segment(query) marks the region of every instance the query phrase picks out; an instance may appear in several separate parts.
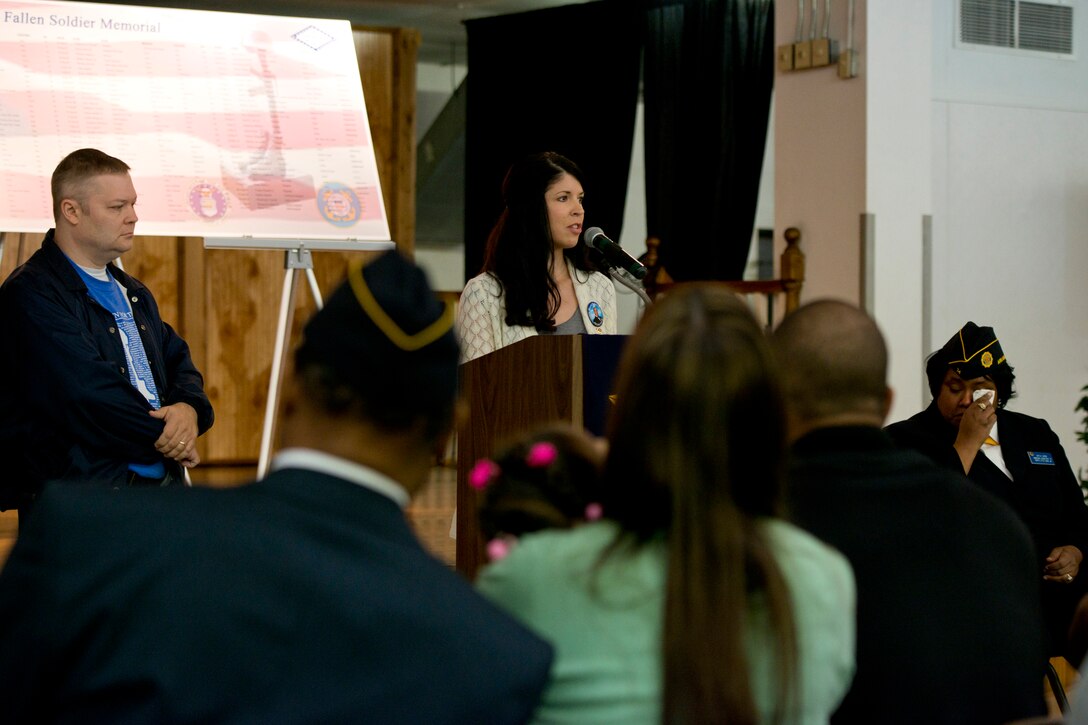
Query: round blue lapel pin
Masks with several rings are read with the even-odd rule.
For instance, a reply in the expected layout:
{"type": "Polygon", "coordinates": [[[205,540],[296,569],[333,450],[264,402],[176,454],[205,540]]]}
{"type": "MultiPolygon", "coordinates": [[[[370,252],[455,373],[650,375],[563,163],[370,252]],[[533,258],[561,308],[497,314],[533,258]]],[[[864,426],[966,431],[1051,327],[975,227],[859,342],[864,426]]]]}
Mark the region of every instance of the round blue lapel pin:
{"type": "Polygon", "coordinates": [[[587,306],[587,314],[591,323],[595,327],[599,327],[603,324],[604,318],[604,314],[602,309],[598,302],[592,300],[587,306]]]}

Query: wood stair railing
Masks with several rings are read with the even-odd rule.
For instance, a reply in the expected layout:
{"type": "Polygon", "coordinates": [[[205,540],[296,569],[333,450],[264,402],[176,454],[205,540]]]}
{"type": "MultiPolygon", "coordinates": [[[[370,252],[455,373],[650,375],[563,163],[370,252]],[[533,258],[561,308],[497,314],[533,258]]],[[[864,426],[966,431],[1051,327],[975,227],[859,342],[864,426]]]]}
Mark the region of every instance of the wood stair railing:
{"type": "MultiPolygon", "coordinates": [[[[779,278],[768,280],[708,280],[726,287],[738,294],[747,297],[754,309],[757,305],[751,303],[753,297],[762,297],[767,330],[772,329],[775,323],[775,298],[785,296],[785,314],[791,312],[800,305],[800,297],[805,275],[805,257],[800,248],[800,231],[792,226],[784,231],[786,246],[779,259],[779,278]]],[[[664,267],[660,264],[659,255],[660,240],[651,236],[647,241],[647,251],[640,260],[649,268],[644,284],[648,294],[653,300],[679,283],[673,280],[664,267]]]]}

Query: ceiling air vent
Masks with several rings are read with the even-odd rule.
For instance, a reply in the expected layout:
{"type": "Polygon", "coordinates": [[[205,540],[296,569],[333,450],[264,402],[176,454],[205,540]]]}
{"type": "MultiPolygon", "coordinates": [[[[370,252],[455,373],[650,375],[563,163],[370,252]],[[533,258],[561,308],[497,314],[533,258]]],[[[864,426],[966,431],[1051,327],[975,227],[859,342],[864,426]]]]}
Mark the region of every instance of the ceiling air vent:
{"type": "Polygon", "coordinates": [[[1060,0],[1055,2],[1015,0],[960,0],[959,44],[965,46],[981,46],[1072,57],[1073,53],[1073,6],[1060,0]]]}

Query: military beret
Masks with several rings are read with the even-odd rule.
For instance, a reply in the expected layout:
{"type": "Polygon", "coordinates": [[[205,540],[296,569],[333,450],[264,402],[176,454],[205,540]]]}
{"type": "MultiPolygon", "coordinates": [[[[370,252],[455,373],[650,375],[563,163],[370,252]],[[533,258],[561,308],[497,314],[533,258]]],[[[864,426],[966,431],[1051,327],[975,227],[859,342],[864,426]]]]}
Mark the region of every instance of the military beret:
{"type": "Polygon", "coordinates": [[[1008,363],[992,327],[981,327],[969,320],[945,345],[942,350],[948,361],[948,366],[962,378],[968,380],[992,374],[1001,369],[1008,369],[1008,363]]]}
{"type": "Polygon", "coordinates": [[[295,355],[296,366],[322,365],[332,370],[339,382],[365,393],[367,398],[413,410],[426,410],[436,401],[452,400],[456,394],[459,348],[453,327],[453,307],[437,299],[423,271],[396,251],[388,251],[365,264],[358,263],[351,265],[346,279],[331,295],[322,309],[315,313],[304,328],[302,342],[295,355]]]}

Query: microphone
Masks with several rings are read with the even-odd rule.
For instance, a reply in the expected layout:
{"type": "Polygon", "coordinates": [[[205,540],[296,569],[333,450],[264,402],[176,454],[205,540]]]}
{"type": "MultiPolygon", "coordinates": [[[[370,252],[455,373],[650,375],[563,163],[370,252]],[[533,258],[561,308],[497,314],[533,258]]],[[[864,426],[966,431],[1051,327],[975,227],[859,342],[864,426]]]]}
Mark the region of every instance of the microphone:
{"type": "Polygon", "coordinates": [[[647,268],[640,262],[629,254],[618,244],[609,239],[600,227],[591,227],[585,231],[584,236],[587,243],[602,253],[608,263],[613,266],[621,268],[637,279],[642,280],[647,275],[647,268]]]}

